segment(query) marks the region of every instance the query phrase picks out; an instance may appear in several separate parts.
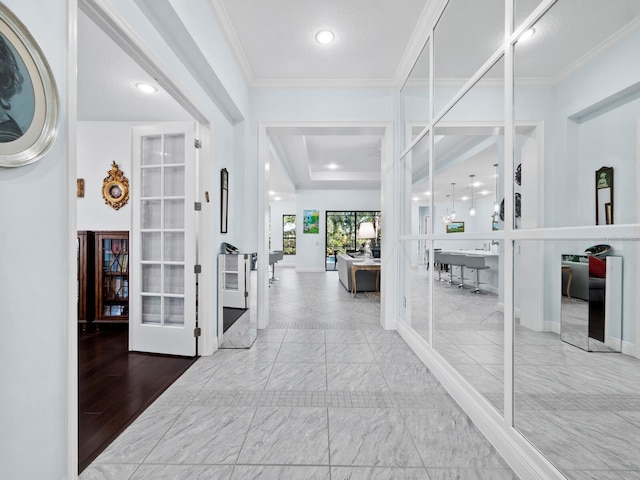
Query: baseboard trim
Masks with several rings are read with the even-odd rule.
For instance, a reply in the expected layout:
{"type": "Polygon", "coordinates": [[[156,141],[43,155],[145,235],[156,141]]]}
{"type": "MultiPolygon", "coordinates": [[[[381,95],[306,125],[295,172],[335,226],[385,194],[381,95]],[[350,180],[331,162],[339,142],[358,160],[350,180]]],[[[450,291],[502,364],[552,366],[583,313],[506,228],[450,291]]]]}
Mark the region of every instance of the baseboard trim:
{"type": "Polygon", "coordinates": [[[626,341],[622,341],[622,352],[623,354],[637,358],[640,358],[640,357],[638,357],[638,353],[635,344],[626,341]]]}
{"type": "Polygon", "coordinates": [[[555,333],[559,335],[561,334],[561,327],[559,322],[547,321],[545,321],[543,325],[544,331],[545,332],[551,332],[555,333]]]}
{"type": "Polygon", "coordinates": [[[444,387],[501,455],[518,476],[524,480],[567,480],[562,474],[512,426],[495,409],[484,397],[473,389],[463,377],[436,352],[430,347],[424,339],[402,321],[397,321],[397,330],[401,336],[441,383],[444,387]]]}

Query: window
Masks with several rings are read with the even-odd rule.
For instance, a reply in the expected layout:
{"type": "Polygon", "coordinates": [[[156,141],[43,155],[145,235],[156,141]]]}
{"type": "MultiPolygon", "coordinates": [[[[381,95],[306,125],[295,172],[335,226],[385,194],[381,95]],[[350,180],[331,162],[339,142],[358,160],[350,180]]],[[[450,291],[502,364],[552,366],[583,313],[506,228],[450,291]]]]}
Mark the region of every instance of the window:
{"type": "Polygon", "coordinates": [[[283,215],[283,250],[285,255],[296,255],[296,215],[283,215]]]}
{"type": "Polygon", "coordinates": [[[379,248],[381,235],[380,220],[380,211],[326,211],[326,259],[325,264],[328,271],[334,268],[328,264],[335,261],[335,254],[351,251],[363,250],[366,240],[357,238],[357,234],[360,223],[365,222],[369,222],[373,223],[377,233],[377,238],[373,243],[375,256],[375,249],[379,248]]]}

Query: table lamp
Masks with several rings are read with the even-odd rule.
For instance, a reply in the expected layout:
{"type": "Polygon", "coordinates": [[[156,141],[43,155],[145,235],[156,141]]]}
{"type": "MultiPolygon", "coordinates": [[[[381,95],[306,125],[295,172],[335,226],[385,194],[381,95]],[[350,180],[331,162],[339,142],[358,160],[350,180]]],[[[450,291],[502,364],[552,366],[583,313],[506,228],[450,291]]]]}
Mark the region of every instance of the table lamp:
{"type": "Polygon", "coordinates": [[[359,227],[358,237],[361,239],[366,239],[364,250],[364,262],[372,262],[371,239],[376,238],[375,230],[372,222],[362,222],[359,227]]]}

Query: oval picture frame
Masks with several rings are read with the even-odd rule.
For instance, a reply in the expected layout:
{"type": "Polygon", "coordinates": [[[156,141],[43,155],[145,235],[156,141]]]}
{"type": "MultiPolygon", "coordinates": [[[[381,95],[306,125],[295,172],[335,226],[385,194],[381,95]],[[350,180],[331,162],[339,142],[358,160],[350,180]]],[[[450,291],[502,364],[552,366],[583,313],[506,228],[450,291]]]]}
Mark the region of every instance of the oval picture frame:
{"type": "Polygon", "coordinates": [[[21,21],[5,6],[0,3],[0,61],[4,60],[8,66],[3,74],[8,76],[14,87],[0,93],[0,167],[18,167],[30,164],[38,160],[51,148],[58,131],[58,92],[52,72],[38,44],[21,21]]]}

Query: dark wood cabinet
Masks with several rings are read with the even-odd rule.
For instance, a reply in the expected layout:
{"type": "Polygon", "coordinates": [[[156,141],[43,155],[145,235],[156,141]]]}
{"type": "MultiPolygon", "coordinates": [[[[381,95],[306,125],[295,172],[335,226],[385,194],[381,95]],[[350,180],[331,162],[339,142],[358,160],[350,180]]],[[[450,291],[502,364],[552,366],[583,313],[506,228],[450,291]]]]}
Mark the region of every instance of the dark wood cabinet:
{"type": "Polygon", "coordinates": [[[94,250],[95,246],[94,233],[89,231],[78,231],[77,236],[77,289],[78,309],[77,313],[78,323],[83,324],[83,328],[94,319],[95,305],[94,288],[95,268],[94,250]]]}
{"type": "Polygon", "coordinates": [[[95,233],[95,323],[128,323],[129,309],[129,233],[125,231],[101,231],[95,233]]]}

